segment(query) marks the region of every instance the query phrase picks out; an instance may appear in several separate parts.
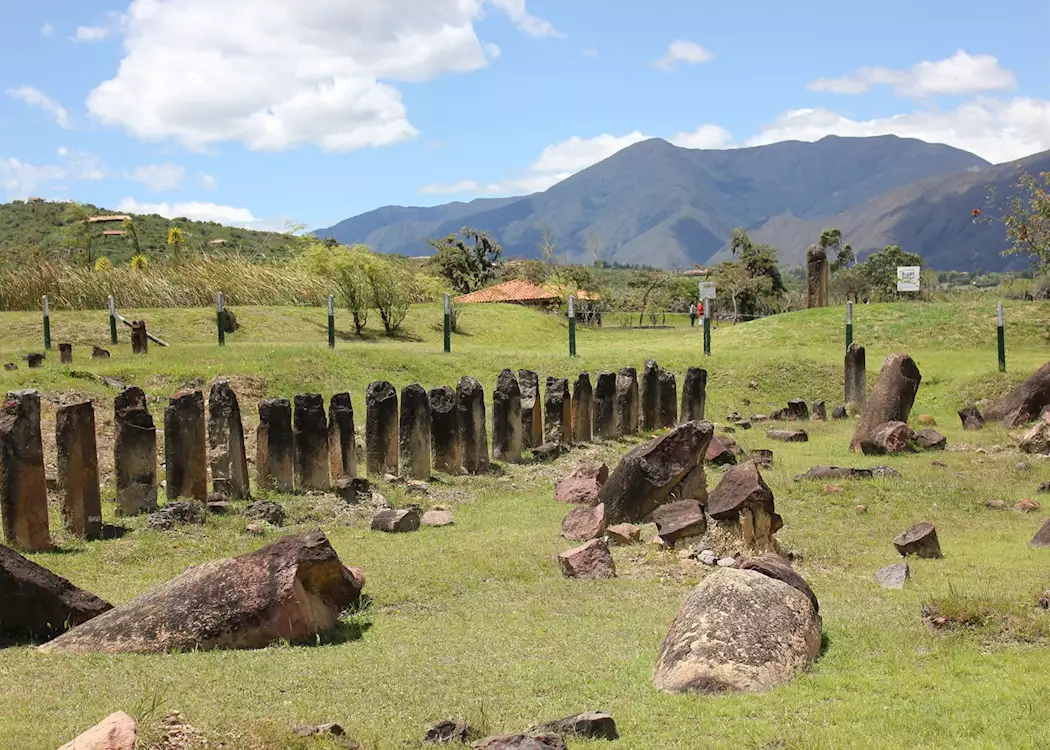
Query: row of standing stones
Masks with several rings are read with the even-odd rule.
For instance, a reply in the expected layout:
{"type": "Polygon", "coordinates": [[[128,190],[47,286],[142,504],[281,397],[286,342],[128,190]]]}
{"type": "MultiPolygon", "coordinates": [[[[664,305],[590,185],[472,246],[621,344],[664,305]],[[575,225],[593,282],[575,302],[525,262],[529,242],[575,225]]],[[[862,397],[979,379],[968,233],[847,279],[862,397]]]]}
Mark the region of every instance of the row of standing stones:
{"type": "MultiPolygon", "coordinates": [[[[675,376],[649,361],[640,380],[634,368],[599,375],[593,391],[588,373],[580,374],[570,391],[568,380],[548,377],[542,403],[537,373],[501,371],[492,398],[492,460],[521,462],[524,448],[543,458],[559,454],[567,445],[673,426],[679,414],[675,376]]],[[[419,383],[405,386],[400,393],[387,381],[372,382],[366,390],[365,461],[369,478],[400,474],[414,480],[430,479],[431,472],[480,474],[489,470],[490,456],[484,388],[475,378],[463,376],[455,389],[445,386],[426,391],[419,383]]],[[[353,408],[349,392],[333,394],[326,411],[321,394],[298,394],[293,401],[274,397],[260,402],[255,461],[257,486],[281,492],[334,490],[353,503],[361,490],[353,408]]],[[[226,499],[249,499],[250,490],[243,427],[237,396],[226,379],[214,382],[206,404],[201,390],[182,390],[171,396],[163,417],[167,499],[209,500],[209,469],[214,493],[226,499]]],[[[5,540],[14,547],[32,552],[51,547],[40,421],[40,394],[34,390],[9,392],[0,419],[0,455],[4,468],[0,494],[5,540]]],[[[60,406],[56,413],[57,478],[64,527],[69,534],[96,540],[103,534],[93,403],[87,402],[60,406]]],[[[114,453],[117,512],[123,516],[156,510],[158,489],[157,431],[143,390],[131,386],[116,396],[114,453]]],[[[686,374],[681,403],[683,420],[702,418],[706,400],[706,372],[694,367],[686,374]]]]}

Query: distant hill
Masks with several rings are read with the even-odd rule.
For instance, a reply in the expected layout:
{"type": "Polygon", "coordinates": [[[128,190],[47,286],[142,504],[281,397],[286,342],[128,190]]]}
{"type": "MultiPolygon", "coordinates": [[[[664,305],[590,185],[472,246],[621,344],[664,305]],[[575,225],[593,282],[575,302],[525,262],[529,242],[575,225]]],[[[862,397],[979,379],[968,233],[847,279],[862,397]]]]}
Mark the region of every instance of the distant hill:
{"type": "MultiPolygon", "coordinates": [[[[1022,270],[1030,266],[1030,258],[1022,256],[1002,257],[1001,252],[1007,245],[1004,227],[993,219],[1000,218],[1010,196],[1014,195],[1021,170],[1034,174],[1050,171],[1049,151],[1009,163],[926,179],[889,192],[851,210],[818,220],[804,220],[788,215],[776,217],[751,233],[752,240],[774,244],[780,249],[782,262],[795,263],[803,261],[806,249],[826,226],[838,227],[857,253],[861,256],[895,243],[921,255],[929,266],[938,270],[995,271],[1022,270]],[[994,220],[973,223],[972,211],[980,208],[983,218],[994,220]],[[995,205],[989,203],[990,190],[995,192],[995,205]]],[[[728,256],[724,251],[718,259],[728,256]]]]}
{"type": "Polygon", "coordinates": [[[540,193],[520,198],[480,200],[426,208],[384,207],[317,232],[344,242],[364,242],[381,252],[415,255],[427,253],[424,237],[447,235],[466,225],[492,232],[510,256],[535,257],[544,231],[551,231],[564,260],[589,262],[587,243],[592,233],[601,239],[603,260],[681,268],[706,263],[726,245],[732,227],[774,227],[778,216],[817,222],[850,211],[886,193],[923,179],[991,166],[984,159],[955,148],[891,136],[865,138],[827,137],[815,143],[792,141],[757,147],[721,150],[682,149],[657,138],[638,143],[540,193]]]}
{"type": "MultiPolygon", "coordinates": [[[[177,225],[184,232],[184,249],[250,255],[258,257],[280,257],[286,253],[290,242],[285,234],[230,227],[213,222],[204,222],[181,219],[172,220],[153,214],[132,216],[141,251],[149,255],[159,255],[172,252],[167,245],[168,229],[177,225]],[[209,244],[220,239],[222,243],[209,244]]],[[[27,202],[17,201],[0,205],[0,262],[6,261],[9,253],[34,245],[45,251],[59,252],[66,247],[65,234],[67,202],[27,202]]],[[[119,221],[91,223],[92,251],[95,257],[105,256],[115,263],[125,262],[135,253],[127,236],[104,233],[123,231],[119,221]]],[[[114,216],[121,212],[85,205],[93,216],[114,216]]]]}

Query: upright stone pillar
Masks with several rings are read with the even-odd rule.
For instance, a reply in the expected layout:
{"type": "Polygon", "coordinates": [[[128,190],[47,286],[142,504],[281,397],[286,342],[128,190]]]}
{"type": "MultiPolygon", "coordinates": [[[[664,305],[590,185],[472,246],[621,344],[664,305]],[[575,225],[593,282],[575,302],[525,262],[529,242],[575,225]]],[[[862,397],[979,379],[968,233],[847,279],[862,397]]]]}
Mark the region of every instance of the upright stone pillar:
{"type": "Polygon", "coordinates": [[[809,308],[827,307],[828,302],[828,283],[829,273],[826,252],[818,246],[811,246],[807,252],[807,281],[805,305],[809,308]]]}
{"type": "Polygon", "coordinates": [[[458,420],[462,461],[464,470],[470,474],[482,474],[487,472],[489,467],[488,440],[484,388],[474,377],[462,376],[457,384],[458,420]]]}
{"type": "Polygon", "coordinates": [[[155,425],[147,407],[145,394],[139,387],[129,387],[115,397],[115,431],[114,454],[117,509],[118,515],[134,515],[155,510],[157,506],[157,445],[155,425]]]}
{"type": "Polygon", "coordinates": [[[385,381],[377,381],[368,385],[366,393],[366,458],[368,475],[372,480],[381,478],[386,474],[398,474],[398,404],[397,393],[393,385],[385,381]]]}
{"type": "Polygon", "coordinates": [[[58,345],[60,354],[60,364],[73,364],[72,344],[68,343],[61,343],[58,345]]]}
{"type": "Polygon", "coordinates": [[[647,360],[641,376],[640,389],[640,418],[642,431],[649,432],[658,429],[660,425],[660,368],[655,360],[647,360]]]}
{"type": "Polygon", "coordinates": [[[410,479],[421,480],[429,480],[431,475],[431,440],[430,407],[427,393],[421,385],[414,383],[404,387],[401,392],[401,400],[399,434],[399,453],[403,475],[410,479]]]}
{"type": "Polygon", "coordinates": [[[458,476],[462,471],[462,460],[460,442],[458,400],[456,391],[447,385],[430,390],[428,394],[431,430],[432,462],[434,471],[458,476]]]}
{"type": "Polygon", "coordinates": [[[0,413],[0,512],[5,540],[9,546],[28,552],[42,551],[51,548],[49,529],[47,494],[40,424],[40,395],[35,389],[8,392],[0,413]]]}
{"type": "Polygon", "coordinates": [[[705,419],[706,399],[707,371],[697,367],[689,367],[684,380],[681,397],[680,419],[683,424],[692,421],[701,421],[705,419]]]}
{"type": "Polygon", "coordinates": [[[144,354],[148,353],[148,336],[145,321],[133,321],[131,328],[131,341],[133,354],[144,354]]]}
{"type": "Polygon", "coordinates": [[[236,394],[227,379],[218,379],[213,384],[210,391],[208,405],[209,412],[208,431],[210,464],[214,491],[234,499],[243,500],[250,498],[249,479],[242,418],[236,394]]]}
{"type": "Polygon", "coordinates": [[[866,360],[865,347],[852,343],[845,353],[845,400],[847,404],[853,404],[859,407],[864,405],[867,399],[866,386],[866,360]]]}
{"type": "Polygon", "coordinates": [[[658,372],[659,407],[658,414],[658,427],[663,428],[672,428],[677,424],[678,410],[678,400],[675,374],[661,367],[658,372]]]}
{"type": "Polygon", "coordinates": [[[61,513],[64,529],[72,536],[95,540],[100,539],[102,534],[102,514],[98,473],[97,447],[93,404],[89,401],[60,407],[56,412],[57,484],[61,497],[61,513]]]}
{"type": "Polygon", "coordinates": [[[589,443],[592,439],[592,416],[593,390],[588,373],[581,373],[574,384],[571,400],[572,428],[572,435],[574,443],[589,443]]]}
{"type": "Polygon", "coordinates": [[[538,375],[533,371],[523,369],[518,371],[518,383],[521,396],[522,432],[522,449],[529,449],[541,445],[544,441],[542,400],[538,375]]]}
{"type": "Polygon", "coordinates": [[[494,459],[515,463],[521,461],[522,439],[521,396],[518,382],[511,370],[505,369],[499,374],[493,398],[492,417],[493,424],[492,455],[494,459]]]}
{"type": "Polygon", "coordinates": [[[329,465],[328,429],[322,394],[315,393],[294,395],[293,434],[295,451],[294,468],[296,490],[300,492],[315,490],[326,490],[330,488],[329,465]]]}
{"type": "Polygon", "coordinates": [[[182,390],[172,396],[164,413],[166,493],[169,502],[181,497],[205,502],[207,498],[207,457],[203,393],[198,390],[182,390]]]}
{"type": "Polygon", "coordinates": [[[354,415],[350,393],[335,393],[330,400],[328,419],[328,439],[331,477],[333,482],[342,477],[357,477],[357,462],[354,415]]]}
{"type": "Polygon", "coordinates": [[[637,372],[635,368],[627,367],[619,371],[616,382],[616,410],[617,432],[619,436],[632,435],[638,433],[639,423],[639,390],[637,372]]]}
{"type": "Polygon", "coordinates": [[[548,377],[546,381],[545,398],[545,406],[546,438],[547,442],[559,443],[569,446],[572,442],[572,406],[568,380],[552,377],[548,377]]]}
{"type": "Polygon", "coordinates": [[[292,407],[288,399],[276,398],[259,401],[259,422],[256,435],[256,470],[258,486],[269,490],[286,493],[292,492],[294,488],[294,439],[292,425],[292,407]]]}
{"type": "Polygon", "coordinates": [[[618,435],[617,420],[617,377],[615,373],[606,371],[598,374],[593,401],[593,435],[600,440],[606,440],[615,439],[618,435]]]}

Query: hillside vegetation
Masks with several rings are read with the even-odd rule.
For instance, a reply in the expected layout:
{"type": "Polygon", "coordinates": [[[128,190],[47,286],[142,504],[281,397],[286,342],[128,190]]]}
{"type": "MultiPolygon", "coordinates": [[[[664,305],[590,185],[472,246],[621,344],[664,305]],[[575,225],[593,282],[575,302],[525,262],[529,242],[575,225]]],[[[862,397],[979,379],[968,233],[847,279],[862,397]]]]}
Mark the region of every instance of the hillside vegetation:
{"type": "MultiPolygon", "coordinates": [[[[170,256],[174,251],[168,244],[169,228],[176,227],[182,230],[185,251],[243,255],[260,259],[286,256],[291,242],[286,234],[231,227],[214,222],[193,221],[185,218],[168,219],[158,215],[131,215],[134,232],[138,241],[137,250],[129,230],[119,222],[98,222],[87,225],[87,235],[73,240],[71,230],[81,219],[74,217],[70,202],[27,202],[17,201],[0,205],[0,266],[15,266],[35,261],[39,255],[52,256],[71,256],[76,249],[93,259],[107,257],[114,265],[125,264],[137,251],[152,257],[170,256]],[[126,231],[125,235],[104,235],[105,231],[126,231]],[[209,244],[215,240],[223,240],[221,244],[209,244]],[[90,237],[90,249],[84,246],[90,237]]],[[[79,213],[88,216],[124,215],[119,212],[81,203],[79,213]]]]}

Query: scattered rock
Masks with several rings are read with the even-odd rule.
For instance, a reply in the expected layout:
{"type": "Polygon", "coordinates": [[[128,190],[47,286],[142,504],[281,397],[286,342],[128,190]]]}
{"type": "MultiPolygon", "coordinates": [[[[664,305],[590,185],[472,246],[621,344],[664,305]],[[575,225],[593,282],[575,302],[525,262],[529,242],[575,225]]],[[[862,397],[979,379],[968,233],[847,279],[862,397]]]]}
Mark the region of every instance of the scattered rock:
{"type": "Polygon", "coordinates": [[[737,463],[737,456],[722,442],[729,439],[728,438],[712,437],[705,454],[705,461],[716,466],[733,465],[737,463]]]}
{"type": "Polygon", "coordinates": [[[918,417],[918,422],[922,425],[926,427],[933,427],[937,426],[937,422],[935,418],[931,415],[927,414],[923,414],[918,417]]]}
{"type": "Polygon", "coordinates": [[[859,514],[863,514],[867,513],[867,506],[862,504],[854,506],[854,511],[859,514]]]}
{"type": "Polygon", "coordinates": [[[452,514],[449,510],[435,509],[424,512],[422,516],[421,522],[423,526],[436,527],[442,527],[454,525],[452,514]]]}
{"type": "Polygon", "coordinates": [[[101,348],[97,346],[92,346],[92,350],[91,357],[95,359],[102,358],[110,358],[110,353],[108,350],[101,348]]]}
{"type": "Polygon", "coordinates": [[[614,719],[610,714],[600,711],[593,711],[567,717],[556,721],[534,726],[527,729],[531,733],[550,733],[560,735],[565,738],[574,738],[616,740],[619,736],[614,719]]]}
{"type": "Polygon", "coordinates": [[[558,561],[563,574],[566,578],[591,579],[606,579],[616,577],[615,564],[604,539],[594,539],[578,547],[566,551],[558,555],[558,561]]]}
{"type": "Polygon", "coordinates": [[[563,443],[547,442],[539,446],[532,448],[532,454],[534,458],[540,461],[552,461],[567,452],[568,448],[563,443]]]}
{"type": "Polygon", "coordinates": [[[407,495],[418,496],[425,496],[429,495],[429,485],[427,482],[419,480],[408,480],[405,491],[407,495]]]}
{"type": "Polygon", "coordinates": [[[371,524],[371,529],[391,533],[404,533],[417,531],[420,527],[421,519],[419,509],[412,507],[404,509],[387,509],[379,511],[373,518],[371,524]]]}
{"type": "Polygon", "coordinates": [[[919,557],[933,559],[942,557],[934,524],[927,522],[921,522],[910,527],[894,539],[894,544],[899,553],[903,556],[915,555],[919,557]]]}
{"type": "Polygon", "coordinates": [[[1015,428],[1032,421],[1038,417],[1044,407],[1050,404],[1050,363],[1049,361],[1010,392],[999,399],[985,411],[986,420],[1000,422],[1004,427],[1015,428]]]}
{"type": "Polygon", "coordinates": [[[606,482],[609,475],[608,467],[604,464],[589,463],[576,466],[573,470],[559,480],[555,487],[555,501],[563,503],[594,505],[599,502],[599,491],[606,482]]]}
{"type": "Polygon", "coordinates": [[[796,430],[768,430],[766,434],[768,438],[779,442],[798,443],[808,442],[808,435],[805,430],[798,429],[796,430]]]}
{"type": "Polygon", "coordinates": [[[736,558],[728,556],[718,559],[716,564],[720,567],[728,568],[732,568],[736,566],[736,558]]]}
{"type": "Polygon", "coordinates": [[[757,465],[763,468],[773,468],[774,455],[772,450],[766,449],[757,449],[752,451],[748,454],[748,458],[757,465]]]}
{"type": "Polygon", "coordinates": [[[262,536],[266,534],[269,526],[264,522],[258,521],[256,522],[251,522],[245,526],[245,533],[251,536],[262,536]]]}
{"type": "Polygon", "coordinates": [[[837,494],[841,493],[845,491],[844,487],[840,485],[830,484],[824,484],[823,491],[827,494],[837,494]]]}
{"type": "Polygon", "coordinates": [[[1041,504],[1032,499],[1023,499],[1014,504],[1014,510],[1025,513],[1035,512],[1036,511],[1041,510],[1041,504]]]}
{"type": "Polygon", "coordinates": [[[818,400],[813,402],[811,406],[812,419],[819,421],[827,421],[827,415],[826,402],[822,400],[818,400]]]}
{"type": "Polygon", "coordinates": [[[888,589],[903,589],[910,575],[909,565],[905,562],[901,562],[886,566],[877,571],[874,576],[879,585],[888,589]]]}
{"type": "Polygon", "coordinates": [[[892,421],[880,425],[860,440],[860,450],[866,455],[875,455],[898,454],[909,450],[911,442],[915,436],[911,429],[906,423],[899,421],[892,421]]]}
{"type": "Polygon", "coordinates": [[[12,363],[8,362],[10,363],[5,363],[4,368],[7,371],[14,371],[18,370],[18,366],[16,363],[12,363]]]}
{"type": "Polygon", "coordinates": [[[1028,430],[1019,441],[1019,447],[1021,451],[1030,454],[1045,454],[1050,453],[1050,426],[1046,422],[1040,421],[1028,430]]]}
{"type": "Polygon", "coordinates": [[[276,502],[260,500],[250,503],[245,510],[244,514],[247,518],[264,521],[274,526],[282,526],[286,518],[286,514],[284,508],[276,502]]]}
{"type": "Polygon", "coordinates": [[[773,494],[763,479],[756,464],[749,461],[728,470],[716,488],[710,492],[707,504],[708,513],[714,520],[728,520],[737,518],[742,510],[747,506],[762,508],[771,515],[775,511],[773,494]]]}
{"type": "Polygon", "coordinates": [[[39,648],[43,652],[80,654],[93,653],[151,653],[228,648],[260,648],[282,639],[292,641],[312,637],[335,626],[341,612],[358,602],[365,578],[361,571],[345,567],[321,530],[285,537],[257,551],[229,559],[216,560],[193,567],[172,580],[91,619],[39,648]]]}
{"type": "MultiPolygon", "coordinates": [[[[907,423],[922,377],[914,361],[906,354],[889,354],[884,362],[870,396],[864,405],[859,422],[849,446],[855,453],[866,452],[865,446],[880,445],[876,435],[888,423],[903,423],[910,439],[911,435],[907,423]]],[[[901,437],[900,427],[883,435],[883,441],[901,437]]],[[[883,447],[888,448],[897,444],[897,440],[883,447]]],[[[899,452],[894,449],[885,452],[899,452]]]]}
{"type": "Polygon", "coordinates": [[[876,477],[897,477],[901,476],[896,470],[888,467],[875,467],[871,469],[863,469],[827,466],[814,466],[807,473],[795,476],[795,481],[810,480],[851,479],[870,479],[876,477]]]}
{"type": "Polygon", "coordinates": [[[226,500],[218,499],[212,500],[210,498],[206,504],[207,512],[217,515],[227,515],[233,512],[234,508],[232,504],[226,500]]]}
{"type": "Polygon", "coordinates": [[[990,509],[995,510],[1000,510],[1005,508],[1006,506],[1005,502],[999,499],[989,499],[984,502],[984,506],[990,509]]]}
{"type": "Polygon", "coordinates": [[[553,733],[535,734],[537,735],[522,734],[495,736],[476,741],[469,746],[474,750],[567,750],[565,742],[561,735],[553,733]]]}
{"type": "Polygon", "coordinates": [[[606,529],[606,535],[612,544],[623,545],[627,545],[639,542],[641,534],[641,528],[629,523],[622,523],[611,526],[606,529]]]}
{"type": "Polygon", "coordinates": [[[789,584],[756,571],[725,568],[711,573],[686,599],[662,645],[652,680],[656,688],[671,693],[742,691],[761,691],[789,681],[798,673],[808,668],[818,657],[821,643],[821,621],[809,597],[789,584]]]}
{"type": "Polygon", "coordinates": [[[607,523],[605,507],[602,502],[595,506],[585,506],[572,509],[563,521],[561,535],[566,539],[578,541],[586,541],[600,538],[605,534],[607,523]]]}
{"type": "Polygon", "coordinates": [[[652,514],[652,518],[657,527],[659,536],[671,545],[676,544],[678,540],[693,537],[703,536],[706,531],[707,525],[703,509],[698,501],[690,499],[664,504],[655,509],[652,514]]]}
{"type": "Polygon", "coordinates": [[[1037,491],[1040,493],[1050,493],[1050,482],[1047,482],[1040,485],[1037,491]]]}
{"type": "Polygon", "coordinates": [[[41,367],[46,358],[43,353],[32,353],[25,356],[29,368],[33,369],[41,367]]]}
{"type": "Polygon", "coordinates": [[[98,724],[63,746],[58,750],[134,750],[137,739],[137,722],[129,715],[123,711],[113,713],[104,719],[98,724]]]}
{"type": "Polygon", "coordinates": [[[779,580],[791,586],[807,596],[813,605],[814,611],[819,613],[819,603],[816,596],[806,581],[798,574],[787,560],[779,555],[767,553],[759,556],[744,557],[737,561],[735,565],[738,569],[749,570],[754,570],[773,579],[779,580]]]}
{"type": "Polygon", "coordinates": [[[920,450],[944,450],[947,446],[947,440],[945,436],[938,432],[932,429],[924,429],[915,435],[915,443],[920,450]]]}
{"type": "Polygon", "coordinates": [[[169,531],[180,525],[203,525],[205,521],[205,515],[203,507],[198,502],[178,501],[169,503],[153,513],[148,518],[147,525],[154,530],[169,531]]]}
{"type": "Polygon", "coordinates": [[[832,414],[832,419],[837,420],[844,420],[848,418],[848,413],[845,406],[838,406],[833,409],[832,414]]]}
{"type": "Polygon", "coordinates": [[[1037,548],[1045,548],[1050,547],[1050,519],[1048,519],[1034,536],[1030,542],[1030,546],[1037,548]]]}
{"type": "Polygon", "coordinates": [[[975,431],[983,428],[985,421],[979,410],[974,406],[968,406],[958,411],[958,415],[965,430],[975,431]]]}
{"type": "Polygon", "coordinates": [[[345,733],[344,729],[337,723],[326,723],[315,725],[298,725],[293,727],[291,731],[294,735],[302,737],[313,736],[343,736],[345,733]]]}
{"type": "Polygon", "coordinates": [[[467,722],[451,719],[437,722],[428,729],[424,736],[424,742],[431,744],[443,744],[458,743],[465,744],[470,741],[475,732],[467,722]]]}
{"type": "Polygon", "coordinates": [[[717,564],[718,558],[715,552],[711,550],[702,550],[697,554],[697,559],[702,563],[706,565],[713,566],[717,564]]]}
{"type": "Polygon", "coordinates": [[[1021,472],[1026,473],[1030,472],[1032,468],[1031,464],[1026,461],[1022,461],[1015,464],[1015,469],[1021,472]]]}

